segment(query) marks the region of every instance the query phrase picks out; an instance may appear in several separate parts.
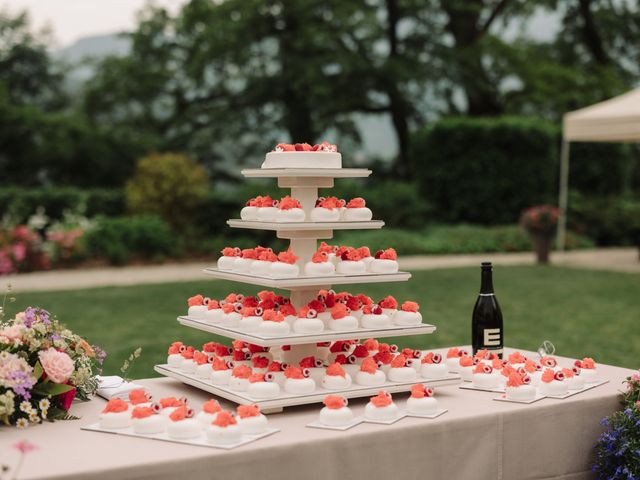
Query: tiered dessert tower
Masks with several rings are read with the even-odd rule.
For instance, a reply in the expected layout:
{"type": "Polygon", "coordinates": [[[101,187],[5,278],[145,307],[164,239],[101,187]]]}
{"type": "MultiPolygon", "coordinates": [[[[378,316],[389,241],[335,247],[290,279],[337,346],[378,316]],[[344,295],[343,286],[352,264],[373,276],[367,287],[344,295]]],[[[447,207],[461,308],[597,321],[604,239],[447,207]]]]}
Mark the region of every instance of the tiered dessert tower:
{"type": "MultiPolygon", "coordinates": [[[[269,347],[274,357],[281,361],[292,363],[311,355],[321,359],[328,354],[327,344],[334,341],[384,337],[407,336],[433,333],[437,327],[425,323],[415,326],[394,326],[376,329],[359,328],[352,331],[335,331],[327,330],[318,334],[302,334],[292,333],[279,337],[268,337],[217,324],[211,324],[203,320],[182,316],[177,321],[183,325],[260,346],[269,347]]],[[[207,268],[204,272],[217,278],[266,287],[289,290],[292,303],[297,310],[316,297],[320,289],[329,289],[333,285],[407,281],[412,275],[407,272],[384,274],[335,275],[319,277],[312,277],[302,274],[298,277],[278,278],[207,268]]],[[[381,388],[391,392],[408,391],[415,381],[406,383],[388,382],[383,387],[370,387],[353,384],[345,390],[329,391],[318,387],[313,394],[295,395],[282,392],[278,398],[263,400],[252,399],[246,393],[232,390],[225,386],[213,385],[210,381],[180,372],[166,365],[156,365],[157,372],[240,404],[257,404],[267,413],[281,411],[283,407],[295,405],[321,402],[327,393],[335,393],[350,398],[375,395],[381,388]]],[[[377,220],[368,221],[306,222],[287,223],[251,221],[232,219],[227,222],[230,227],[275,231],[278,238],[289,239],[292,250],[299,258],[300,272],[317,249],[317,240],[332,238],[334,230],[381,229],[385,222],[377,220]]],[[[265,168],[242,170],[242,175],[247,178],[278,178],[278,187],[291,189],[291,196],[300,201],[308,219],[318,197],[318,188],[333,188],[335,178],[365,178],[371,175],[371,170],[365,169],[335,168],[265,168]]],[[[418,380],[432,387],[458,383],[460,379],[459,375],[452,374],[440,380],[418,380]]]]}

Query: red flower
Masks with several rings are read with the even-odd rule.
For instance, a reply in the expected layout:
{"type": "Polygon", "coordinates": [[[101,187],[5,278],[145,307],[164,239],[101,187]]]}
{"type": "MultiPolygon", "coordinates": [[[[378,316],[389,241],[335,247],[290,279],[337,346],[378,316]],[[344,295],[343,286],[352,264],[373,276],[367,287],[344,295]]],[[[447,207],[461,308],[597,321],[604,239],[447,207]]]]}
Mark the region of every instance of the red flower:
{"type": "Polygon", "coordinates": [[[76,395],[76,389],[74,388],[64,393],[57,396],[60,406],[63,410],[67,411],[69,410],[76,395]]]}

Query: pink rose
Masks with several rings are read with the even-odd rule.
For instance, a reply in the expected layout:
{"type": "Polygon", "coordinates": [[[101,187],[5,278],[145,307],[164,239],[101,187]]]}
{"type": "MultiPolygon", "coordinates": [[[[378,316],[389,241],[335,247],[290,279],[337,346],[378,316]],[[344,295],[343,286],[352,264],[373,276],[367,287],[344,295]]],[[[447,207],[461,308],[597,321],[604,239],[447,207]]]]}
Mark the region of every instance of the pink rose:
{"type": "Polygon", "coordinates": [[[66,383],[74,371],[74,362],[66,353],[58,351],[51,346],[49,349],[39,352],[39,358],[44,371],[49,379],[55,383],[66,383]]]}

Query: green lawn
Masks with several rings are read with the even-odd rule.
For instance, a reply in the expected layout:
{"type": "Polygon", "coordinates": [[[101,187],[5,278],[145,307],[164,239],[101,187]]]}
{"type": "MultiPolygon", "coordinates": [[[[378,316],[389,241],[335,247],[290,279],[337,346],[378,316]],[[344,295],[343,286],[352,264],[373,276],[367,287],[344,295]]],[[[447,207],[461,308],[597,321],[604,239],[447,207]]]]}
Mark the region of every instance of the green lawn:
{"type": "MultiPolygon", "coordinates": [[[[598,361],[633,368],[640,368],[640,275],[589,271],[550,267],[498,267],[494,275],[494,282],[505,320],[505,336],[507,345],[534,350],[545,338],[555,343],[558,354],[575,357],[589,354],[598,361]]],[[[105,349],[109,353],[105,373],[117,373],[122,362],[138,345],[143,348],[142,356],[130,372],[133,377],[153,376],[152,365],[164,361],[166,348],[171,341],[179,340],[199,345],[213,336],[180,326],[175,320],[176,316],[186,311],[185,299],[198,291],[218,299],[233,290],[254,293],[256,288],[220,281],[203,280],[202,282],[105,288],[60,292],[19,293],[17,302],[10,308],[37,305],[52,311],[70,327],[105,349]]],[[[408,283],[383,284],[351,288],[352,292],[362,291],[377,298],[390,293],[400,300],[414,299],[420,302],[425,321],[438,325],[438,331],[432,335],[393,340],[402,346],[438,347],[469,342],[470,316],[479,285],[479,268],[466,268],[416,272],[408,283]]]]}

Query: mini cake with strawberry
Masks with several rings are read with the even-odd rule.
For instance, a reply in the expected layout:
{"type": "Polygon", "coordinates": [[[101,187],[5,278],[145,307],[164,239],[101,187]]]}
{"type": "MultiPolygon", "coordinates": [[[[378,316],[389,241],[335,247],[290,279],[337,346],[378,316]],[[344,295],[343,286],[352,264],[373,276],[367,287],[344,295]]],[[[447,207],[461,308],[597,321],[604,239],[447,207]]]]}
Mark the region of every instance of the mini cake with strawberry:
{"type": "Polygon", "coordinates": [[[345,275],[357,275],[366,273],[366,265],[362,258],[362,254],[359,250],[352,247],[340,247],[336,254],[341,259],[337,262],[336,269],[337,273],[345,275]]]}
{"type": "Polygon", "coordinates": [[[308,276],[329,276],[335,274],[335,264],[329,260],[329,254],[325,251],[318,250],[312,257],[311,261],[306,263],[304,267],[304,273],[308,276]]]}
{"type": "Polygon", "coordinates": [[[260,409],[258,405],[239,405],[237,408],[237,419],[238,425],[243,433],[249,435],[258,435],[267,431],[268,427],[268,421],[266,416],[260,412],[260,409]]]}
{"type": "Polygon", "coordinates": [[[554,371],[548,367],[544,371],[541,377],[541,381],[539,389],[542,394],[552,396],[560,396],[565,395],[568,391],[568,382],[565,381],[565,374],[561,371],[554,371]]]}
{"type": "Polygon", "coordinates": [[[522,401],[530,401],[535,399],[536,393],[535,387],[531,385],[531,378],[527,375],[522,375],[514,371],[515,372],[510,373],[507,379],[505,393],[506,391],[506,398],[511,400],[522,401]]]}
{"type": "Polygon", "coordinates": [[[214,385],[228,385],[231,375],[231,361],[227,361],[220,357],[213,357],[211,365],[212,371],[211,369],[210,378],[214,385]]]}
{"type": "Polygon", "coordinates": [[[259,325],[257,328],[257,333],[264,336],[280,336],[289,334],[291,326],[285,320],[284,315],[278,311],[271,309],[265,311],[262,316],[263,321],[259,325]]]}
{"type": "Polygon", "coordinates": [[[217,400],[213,399],[210,399],[202,405],[201,411],[195,416],[195,421],[199,424],[200,428],[204,429],[208,427],[216,418],[218,413],[222,411],[221,407],[217,400]]]}
{"type": "Polygon", "coordinates": [[[177,439],[187,439],[194,438],[200,435],[201,431],[201,426],[194,418],[194,411],[186,406],[182,406],[173,411],[169,416],[169,420],[167,424],[167,433],[170,438],[177,439]]]}
{"type": "Polygon", "coordinates": [[[375,329],[380,328],[386,328],[391,326],[392,322],[391,318],[384,313],[384,309],[379,305],[374,304],[370,305],[367,305],[362,308],[362,315],[360,319],[360,323],[363,328],[375,329]]]}
{"type": "Polygon", "coordinates": [[[401,306],[394,316],[393,319],[394,324],[400,326],[411,326],[420,325],[422,322],[422,316],[419,310],[420,306],[417,302],[409,301],[405,301],[401,306]]]}
{"type": "Polygon", "coordinates": [[[198,351],[194,351],[193,360],[196,366],[194,372],[196,377],[204,379],[209,379],[211,371],[211,365],[212,357],[210,357],[205,353],[198,351]]]}
{"type": "Polygon", "coordinates": [[[421,364],[420,373],[421,377],[428,379],[437,379],[444,378],[448,373],[448,369],[444,362],[441,354],[432,352],[429,352],[423,356],[421,360],[421,364]]]}
{"type": "Polygon", "coordinates": [[[222,306],[221,324],[225,326],[232,327],[237,327],[239,323],[242,318],[241,312],[243,308],[242,302],[238,302],[228,303],[224,303],[222,306]]]}
{"type": "Polygon", "coordinates": [[[275,222],[277,218],[279,201],[275,199],[272,199],[269,195],[262,197],[260,204],[257,211],[257,220],[264,222],[275,222]]]}
{"type": "Polygon", "coordinates": [[[254,275],[265,276],[269,275],[273,263],[277,261],[277,255],[273,252],[271,248],[256,247],[257,259],[252,262],[250,266],[249,273],[254,275]]]}
{"type": "Polygon", "coordinates": [[[463,380],[468,381],[472,381],[473,371],[475,367],[473,358],[467,355],[463,355],[458,358],[458,366],[457,373],[461,373],[460,374],[463,380]]]}
{"type": "Polygon", "coordinates": [[[230,389],[237,391],[247,391],[249,384],[249,378],[252,373],[252,369],[246,365],[236,365],[232,370],[228,385],[230,389]]]}
{"type": "Polygon", "coordinates": [[[208,302],[207,310],[204,314],[204,320],[208,323],[214,324],[216,323],[220,323],[222,319],[222,310],[220,305],[218,301],[213,299],[208,302]]]}
{"type": "Polygon", "coordinates": [[[242,220],[247,221],[258,221],[258,209],[261,205],[262,201],[262,197],[258,196],[250,199],[246,202],[245,206],[241,209],[240,216],[242,220]]]}
{"type": "Polygon", "coordinates": [[[299,267],[296,263],[299,257],[297,257],[290,249],[286,251],[281,252],[277,255],[278,260],[272,263],[269,271],[269,275],[275,278],[297,277],[299,274],[299,267]]]}
{"type": "Polygon", "coordinates": [[[280,200],[276,217],[276,222],[305,222],[305,213],[300,202],[296,199],[289,196],[285,196],[280,200]]]}
{"type": "Polygon", "coordinates": [[[181,342],[177,341],[172,343],[168,350],[167,363],[169,367],[179,368],[182,362],[183,358],[181,354],[187,347],[181,342]]]}
{"type": "Polygon", "coordinates": [[[181,352],[183,358],[179,368],[184,373],[195,373],[196,368],[197,366],[195,362],[193,361],[193,357],[195,353],[195,349],[189,345],[185,350],[181,352]]]}
{"type": "Polygon", "coordinates": [[[576,360],[573,365],[580,368],[580,375],[584,380],[587,384],[599,382],[596,365],[595,361],[592,358],[586,357],[581,360],[576,360]]]}
{"type": "Polygon", "coordinates": [[[178,408],[187,405],[187,399],[183,397],[179,398],[173,397],[165,397],[160,399],[158,403],[158,407],[154,406],[163,416],[168,417],[174,411],[178,408]]]}
{"type": "Polygon", "coordinates": [[[144,389],[135,389],[129,392],[128,398],[130,403],[132,407],[152,407],[152,395],[148,394],[144,389]]]}
{"type": "Polygon", "coordinates": [[[208,427],[206,431],[207,441],[213,444],[224,445],[239,443],[242,439],[242,432],[233,415],[229,412],[223,410],[217,414],[216,418],[208,427]]]}
{"type": "Polygon", "coordinates": [[[324,376],[322,377],[321,384],[323,388],[331,390],[338,390],[348,388],[351,386],[352,380],[350,375],[346,373],[340,364],[336,362],[331,364],[326,368],[324,376]]]}
{"type": "Polygon", "coordinates": [[[285,369],[284,374],[285,378],[284,387],[285,392],[292,394],[301,395],[312,393],[316,390],[316,384],[313,379],[309,378],[310,373],[308,369],[304,369],[296,366],[289,366],[285,369]]]}
{"type": "Polygon", "coordinates": [[[268,371],[265,373],[253,373],[249,378],[249,385],[246,393],[251,397],[257,399],[268,399],[277,397],[280,393],[280,387],[276,380],[274,373],[268,371]]]}
{"type": "Polygon", "coordinates": [[[391,248],[387,248],[386,250],[381,250],[375,253],[374,258],[369,267],[370,271],[374,273],[386,274],[395,273],[399,271],[399,265],[397,261],[397,253],[395,249],[391,248]]]}
{"type": "Polygon", "coordinates": [[[426,387],[422,384],[416,384],[411,387],[411,394],[407,401],[406,407],[408,413],[419,415],[432,415],[438,412],[438,403],[434,396],[434,390],[426,387]]]}
{"type": "Polygon", "coordinates": [[[258,252],[254,249],[250,248],[241,250],[240,255],[236,257],[232,265],[232,271],[240,273],[249,273],[252,264],[258,257],[258,252]]]}
{"type": "Polygon", "coordinates": [[[393,420],[397,418],[399,414],[399,410],[396,404],[393,402],[391,394],[383,390],[381,390],[376,397],[371,397],[365,408],[364,416],[368,419],[373,420],[379,420],[383,421],[388,420],[393,420]]]}
{"type": "Polygon", "coordinates": [[[327,395],[323,401],[324,406],[320,411],[318,420],[322,425],[337,427],[348,425],[353,422],[354,418],[353,412],[348,407],[348,400],[343,397],[335,395],[327,395]]]}
{"type": "Polygon", "coordinates": [[[315,206],[310,213],[311,222],[336,222],[340,220],[341,214],[341,210],[344,205],[343,201],[335,197],[321,197],[317,199],[315,206]]]}
{"type": "Polygon", "coordinates": [[[317,384],[321,383],[326,371],[324,361],[320,358],[313,356],[308,356],[301,359],[298,365],[301,368],[309,372],[309,377],[317,384]]]}
{"type": "Polygon", "coordinates": [[[368,357],[363,360],[355,377],[355,381],[358,385],[369,386],[378,386],[383,385],[386,381],[386,377],[385,373],[378,369],[377,361],[372,357],[368,357]]]}
{"type": "Polygon", "coordinates": [[[167,421],[167,417],[158,414],[160,407],[157,403],[151,407],[141,406],[133,408],[131,412],[131,425],[134,432],[138,434],[155,434],[164,432],[167,421]]]}
{"type": "Polygon", "coordinates": [[[318,313],[316,309],[306,306],[299,310],[298,317],[293,324],[293,332],[301,334],[319,333],[325,330],[325,325],[323,321],[318,318],[318,313]]]}
{"type": "Polygon", "coordinates": [[[354,330],[358,328],[358,321],[355,317],[351,315],[345,304],[337,303],[331,308],[330,313],[331,317],[328,322],[330,330],[339,331],[343,331],[354,330]]]}
{"type": "Polygon", "coordinates": [[[496,389],[500,387],[501,379],[501,374],[490,365],[481,363],[479,363],[473,368],[472,381],[474,387],[484,389],[496,389]]]}
{"type": "Polygon", "coordinates": [[[236,259],[241,256],[241,249],[237,247],[224,247],[221,252],[222,256],[217,260],[217,266],[219,270],[229,271],[233,269],[233,266],[236,259]]]}
{"type": "Polygon", "coordinates": [[[389,295],[379,301],[378,304],[383,310],[383,313],[389,317],[392,321],[398,310],[398,303],[396,299],[391,295],[389,295]]]}
{"type": "Polygon", "coordinates": [[[337,146],[326,141],[321,142],[323,143],[312,145],[305,143],[297,143],[293,144],[281,143],[277,144],[273,151],[267,153],[261,169],[286,168],[294,168],[298,169],[313,168],[323,169],[328,168],[342,168],[341,155],[338,151],[337,146]]]}
{"type": "Polygon", "coordinates": [[[372,218],[372,211],[366,207],[366,203],[364,199],[360,197],[357,197],[352,199],[347,202],[343,211],[342,219],[345,221],[370,221],[372,218]]]}
{"type": "Polygon", "coordinates": [[[454,347],[448,349],[446,356],[446,364],[449,371],[450,372],[458,373],[460,368],[459,360],[462,355],[467,355],[467,352],[454,347]]]}
{"type": "Polygon", "coordinates": [[[249,332],[253,332],[257,330],[259,326],[263,321],[262,317],[263,311],[261,307],[244,307],[241,311],[241,318],[239,322],[238,327],[242,330],[249,332]]]}
{"type": "Polygon", "coordinates": [[[204,318],[205,313],[207,310],[207,304],[209,299],[204,297],[200,294],[196,294],[198,295],[193,296],[188,299],[188,311],[187,316],[194,318],[204,318]]]}
{"type": "Polygon", "coordinates": [[[131,418],[129,408],[129,404],[123,400],[118,398],[113,398],[109,400],[99,416],[99,424],[101,428],[108,429],[123,429],[129,427],[131,424],[131,418]]]}
{"type": "Polygon", "coordinates": [[[571,369],[563,368],[562,372],[564,373],[569,390],[582,390],[585,386],[586,383],[584,379],[581,374],[582,369],[574,365],[571,369]]]}
{"type": "Polygon", "coordinates": [[[415,380],[417,376],[416,370],[413,366],[414,359],[411,359],[402,354],[398,354],[392,359],[388,373],[388,380],[395,382],[410,382],[415,380]]]}

